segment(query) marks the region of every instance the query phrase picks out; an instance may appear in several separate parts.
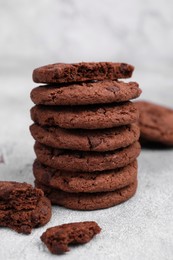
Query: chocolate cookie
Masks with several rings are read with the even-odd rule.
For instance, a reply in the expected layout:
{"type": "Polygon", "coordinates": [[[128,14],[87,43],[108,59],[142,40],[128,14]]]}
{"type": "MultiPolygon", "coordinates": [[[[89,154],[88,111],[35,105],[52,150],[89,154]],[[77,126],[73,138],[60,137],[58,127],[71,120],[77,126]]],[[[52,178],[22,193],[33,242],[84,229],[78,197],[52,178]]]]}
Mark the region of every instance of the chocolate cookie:
{"type": "Polygon", "coordinates": [[[114,206],[123,202],[127,200],[132,197],[135,193],[137,188],[137,181],[134,182],[134,183],[126,187],[113,191],[109,192],[91,193],[70,193],[62,191],[57,189],[53,189],[47,186],[45,186],[37,182],[35,182],[36,186],[44,190],[45,193],[52,203],[58,205],[63,206],[67,208],[78,210],[93,210],[106,208],[114,206]]]}
{"type": "Polygon", "coordinates": [[[43,126],[47,125],[48,126],[58,126],[64,128],[76,128],[89,129],[110,128],[130,124],[138,120],[138,111],[136,107],[133,103],[129,101],[130,102],[126,102],[119,104],[111,104],[103,106],[104,105],[97,105],[77,107],[78,106],[72,107],[67,107],[47,106],[43,106],[39,105],[32,108],[31,111],[31,117],[33,121],[43,126]]]}
{"type": "Polygon", "coordinates": [[[53,168],[48,167],[42,164],[37,160],[33,163],[33,172],[36,179],[39,182],[50,187],[68,192],[78,193],[79,192],[98,192],[113,191],[120,188],[127,186],[135,181],[137,177],[137,162],[136,160],[130,164],[123,168],[120,168],[115,170],[99,172],[86,173],[80,172],[67,172],[59,171],[53,168]]]}
{"type": "Polygon", "coordinates": [[[4,210],[0,209],[0,226],[3,227],[7,227],[12,229],[19,233],[30,234],[33,228],[34,228],[45,225],[47,223],[48,223],[51,217],[51,206],[50,202],[47,198],[43,197],[41,197],[38,202],[33,209],[28,210],[24,209],[22,210],[10,209],[6,209],[4,210]]]}
{"type": "Polygon", "coordinates": [[[70,64],[60,63],[52,64],[40,67],[41,68],[36,68],[33,72],[33,81],[37,83],[55,83],[78,82],[92,80],[99,80],[112,79],[127,78],[131,77],[133,72],[134,68],[133,66],[125,63],[100,62],[82,62],[80,63],[76,63],[70,64]]]}
{"type": "Polygon", "coordinates": [[[26,183],[22,183],[9,181],[0,181],[0,210],[12,209],[19,210],[25,210],[34,209],[40,198],[44,196],[43,192],[39,189],[33,188],[32,185],[26,183]]]}
{"type": "Polygon", "coordinates": [[[50,85],[42,86],[34,88],[31,92],[31,97],[32,101],[36,104],[49,105],[79,105],[96,104],[100,104],[117,102],[121,102],[136,98],[141,94],[141,90],[136,82],[132,82],[128,83],[127,83],[108,80],[104,81],[92,82],[81,83],[77,83],[69,85],[50,85]]]}
{"type": "Polygon", "coordinates": [[[114,150],[120,148],[125,147],[133,143],[139,139],[140,130],[137,124],[133,124],[109,129],[96,130],[96,129],[91,130],[71,129],[65,129],[57,127],[42,127],[36,124],[32,124],[30,128],[31,133],[34,139],[39,142],[48,146],[60,149],[80,150],[85,151],[107,151],[114,150]]]}
{"type": "Polygon", "coordinates": [[[29,184],[25,183],[14,182],[8,181],[1,181],[0,184],[0,226],[7,227],[11,228],[20,233],[24,233],[28,234],[32,232],[32,228],[44,225],[50,220],[51,214],[51,205],[49,199],[45,198],[42,190],[34,188],[29,184]]]}
{"type": "Polygon", "coordinates": [[[96,222],[92,221],[87,221],[83,222],[80,222],[64,224],[62,225],[49,228],[42,234],[41,239],[45,244],[51,253],[55,254],[59,254],[70,251],[69,247],[67,246],[70,244],[84,244],[89,242],[96,234],[100,233],[101,229],[96,222]]]}
{"type": "Polygon", "coordinates": [[[156,142],[158,142],[166,145],[171,146],[173,145],[173,109],[170,109],[166,107],[152,103],[143,101],[139,101],[135,103],[140,112],[139,123],[141,134],[141,138],[145,140],[156,142]]]}
{"type": "Polygon", "coordinates": [[[134,161],[138,156],[140,152],[141,148],[139,143],[137,142],[125,148],[121,148],[110,152],[101,153],[97,152],[83,152],[64,150],[60,150],[46,146],[36,142],[34,148],[37,158],[40,162],[48,166],[64,171],[79,171],[86,172],[101,171],[113,169],[125,166],[134,161]]]}

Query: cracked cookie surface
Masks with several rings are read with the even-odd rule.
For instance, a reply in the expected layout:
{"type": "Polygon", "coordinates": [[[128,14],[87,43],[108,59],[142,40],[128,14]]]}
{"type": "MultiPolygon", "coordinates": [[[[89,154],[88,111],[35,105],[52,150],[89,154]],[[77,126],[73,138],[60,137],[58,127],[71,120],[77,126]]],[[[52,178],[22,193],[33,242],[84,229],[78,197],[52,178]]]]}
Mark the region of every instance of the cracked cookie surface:
{"type": "Polygon", "coordinates": [[[98,152],[87,152],[79,151],[61,150],[54,148],[49,147],[36,142],[34,148],[37,158],[41,163],[59,170],[66,171],[73,171],[73,172],[77,171],[88,172],[108,170],[123,167],[134,161],[140,153],[141,148],[139,142],[136,142],[128,147],[122,148],[112,151],[102,153],[98,152]]]}
{"type": "Polygon", "coordinates": [[[127,186],[135,181],[137,177],[137,162],[136,160],[125,167],[113,170],[107,171],[87,173],[85,172],[71,172],[59,171],[53,168],[46,166],[42,164],[37,160],[33,163],[33,173],[37,181],[43,184],[53,188],[62,190],[68,192],[76,192],[74,193],[83,192],[100,192],[111,191],[127,186]]]}
{"type": "Polygon", "coordinates": [[[120,82],[108,80],[105,81],[78,83],[67,85],[63,84],[59,85],[47,85],[41,86],[34,88],[31,92],[31,98],[34,103],[38,105],[40,104],[45,105],[80,105],[97,104],[101,104],[117,102],[121,102],[136,98],[141,94],[141,90],[136,82],[131,82],[127,83],[119,81],[120,82]]]}
{"type": "Polygon", "coordinates": [[[35,182],[36,187],[42,188],[45,193],[45,194],[50,200],[52,204],[63,206],[67,208],[78,210],[93,210],[106,208],[114,206],[123,202],[129,199],[135,194],[137,187],[137,179],[136,181],[128,186],[125,187],[114,191],[109,192],[89,193],[70,193],[62,191],[57,189],[53,189],[38,182],[35,182]]]}
{"type": "Polygon", "coordinates": [[[31,110],[31,117],[34,122],[42,126],[58,126],[62,128],[70,128],[93,129],[97,129],[110,128],[119,126],[126,125],[133,123],[137,121],[139,116],[138,110],[132,102],[128,101],[123,103],[117,103],[106,105],[93,105],[89,106],[61,107],[48,106],[38,105],[34,106],[31,110]]]}
{"type": "Polygon", "coordinates": [[[95,130],[97,129],[87,130],[65,129],[58,127],[42,127],[37,124],[32,124],[30,128],[31,133],[34,139],[39,142],[48,146],[60,149],[80,150],[85,151],[109,151],[128,146],[138,140],[140,132],[138,124],[133,124],[109,129],[95,130]]]}
{"type": "Polygon", "coordinates": [[[131,77],[133,72],[134,68],[132,65],[124,63],[102,62],[82,62],[80,63],[74,63],[70,64],[66,63],[61,63],[51,64],[37,68],[33,71],[33,81],[37,83],[55,83],[74,82],[78,82],[92,80],[99,80],[112,79],[127,78],[131,77]]]}

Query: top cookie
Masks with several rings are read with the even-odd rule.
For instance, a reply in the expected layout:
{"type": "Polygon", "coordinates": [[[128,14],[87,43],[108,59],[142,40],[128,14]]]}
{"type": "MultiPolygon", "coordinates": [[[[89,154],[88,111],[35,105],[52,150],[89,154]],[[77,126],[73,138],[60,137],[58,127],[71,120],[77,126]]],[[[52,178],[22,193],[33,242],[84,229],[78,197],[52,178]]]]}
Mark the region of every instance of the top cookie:
{"type": "Polygon", "coordinates": [[[173,145],[173,110],[153,103],[143,101],[139,101],[135,103],[135,104],[139,110],[140,115],[139,120],[139,124],[141,133],[141,137],[142,139],[160,143],[171,146],[173,145]]]}
{"type": "Polygon", "coordinates": [[[87,82],[70,84],[49,85],[41,86],[34,88],[31,92],[31,97],[32,101],[36,104],[51,105],[78,105],[97,104],[101,104],[117,102],[121,102],[136,98],[141,94],[141,90],[136,82],[131,82],[127,83],[119,81],[111,80],[104,80],[106,81],[87,82]]]}
{"type": "Polygon", "coordinates": [[[79,63],[74,63],[70,64],[60,63],[52,64],[40,67],[41,68],[36,68],[33,72],[33,81],[37,83],[58,83],[75,82],[79,82],[91,80],[99,80],[112,79],[127,78],[131,77],[133,72],[134,68],[133,66],[125,63],[100,62],[99,62],[83,62],[79,63]]]}

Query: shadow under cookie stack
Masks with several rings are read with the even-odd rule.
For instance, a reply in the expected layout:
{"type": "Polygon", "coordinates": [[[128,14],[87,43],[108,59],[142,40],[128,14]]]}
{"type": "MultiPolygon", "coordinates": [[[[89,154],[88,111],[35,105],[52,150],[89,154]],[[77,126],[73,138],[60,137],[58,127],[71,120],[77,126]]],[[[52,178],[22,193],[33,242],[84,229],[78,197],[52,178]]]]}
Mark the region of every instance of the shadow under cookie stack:
{"type": "Polygon", "coordinates": [[[131,77],[134,68],[130,65],[122,63],[101,62],[95,63],[83,63],[67,64],[59,63],[45,66],[38,68],[33,71],[33,80],[37,83],[42,83],[46,84],[35,88],[31,92],[31,99],[36,104],[31,110],[31,117],[34,123],[30,128],[31,134],[36,141],[34,148],[37,158],[33,165],[33,171],[35,178],[35,185],[43,190],[45,194],[50,200],[54,204],[77,210],[92,210],[111,207],[127,200],[135,194],[137,187],[137,158],[140,152],[139,135],[139,128],[137,124],[138,116],[138,112],[135,105],[129,100],[136,98],[142,93],[136,81],[127,83],[117,80],[131,77]]]}

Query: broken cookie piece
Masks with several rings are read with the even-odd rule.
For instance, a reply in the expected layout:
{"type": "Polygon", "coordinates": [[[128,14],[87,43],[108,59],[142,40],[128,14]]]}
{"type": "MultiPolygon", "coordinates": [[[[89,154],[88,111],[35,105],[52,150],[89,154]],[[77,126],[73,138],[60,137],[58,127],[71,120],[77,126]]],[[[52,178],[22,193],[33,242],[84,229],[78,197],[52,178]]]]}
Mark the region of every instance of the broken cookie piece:
{"type": "Polygon", "coordinates": [[[40,189],[33,188],[31,184],[26,183],[22,183],[10,181],[0,181],[0,210],[7,209],[25,210],[30,209],[34,209],[38,201],[44,194],[42,190],[40,189]]]}
{"type": "Polygon", "coordinates": [[[30,184],[24,183],[5,181],[0,181],[0,227],[8,227],[14,230],[19,233],[30,234],[33,228],[45,225],[49,221],[51,217],[51,205],[49,199],[45,198],[42,190],[34,188],[30,184]]]}
{"type": "Polygon", "coordinates": [[[96,222],[92,221],[88,221],[84,222],[80,222],[64,224],[62,225],[53,227],[48,229],[42,234],[41,239],[45,244],[52,254],[60,254],[64,252],[68,252],[70,250],[68,246],[70,244],[83,244],[89,242],[96,234],[100,233],[101,229],[96,222]]]}

